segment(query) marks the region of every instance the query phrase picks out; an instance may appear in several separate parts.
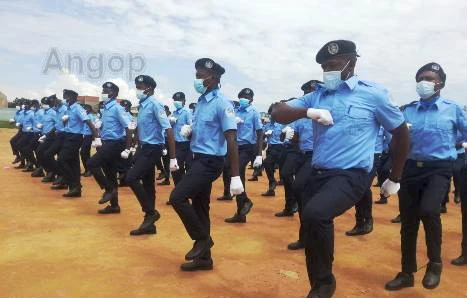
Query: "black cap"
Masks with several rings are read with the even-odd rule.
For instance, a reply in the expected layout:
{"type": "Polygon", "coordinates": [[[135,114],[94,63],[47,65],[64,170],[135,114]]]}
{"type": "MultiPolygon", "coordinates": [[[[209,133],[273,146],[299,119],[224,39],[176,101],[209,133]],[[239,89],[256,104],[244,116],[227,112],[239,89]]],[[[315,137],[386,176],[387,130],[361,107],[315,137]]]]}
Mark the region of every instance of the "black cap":
{"type": "Polygon", "coordinates": [[[304,91],[312,89],[318,84],[322,84],[324,83],[318,80],[311,80],[305,83],[301,86],[301,90],[304,91]]]}
{"type": "Polygon", "coordinates": [[[185,94],[182,92],[177,92],[173,95],[172,99],[178,101],[186,100],[185,99],[185,94]]]}
{"type": "Polygon", "coordinates": [[[41,100],[41,104],[47,104],[48,100],[48,97],[43,97],[41,100]]]}
{"type": "Polygon", "coordinates": [[[346,40],[335,40],[327,43],[319,50],[316,56],[316,62],[320,64],[331,58],[336,56],[343,55],[353,54],[359,57],[356,50],[356,46],[354,42],[346,40]]]}
{"type": "Polygon", "coordinates": [[[196,107],[196,103],[190,103],[189,105],[189,109],[195,109],[196,107]]]}
{"type": "Polygon", "coordinates": [[[57,98],[56,94],[54,94],[49,96],[48,95],[48,99],[52,100],[56,100],[57,98]]]}
{"type": "Polygon", "coordinates": [[[120,103],[121,106],[126,108],[130,108],[132,107],[132,103],[128,100],[121,100],[120,103]]]}
{"type": "Polygon", "coordinates": [[[432,62],[421,67],[417,72],[415,76],[416,81],[418,77],[422,72],[427,71],[431,71],[437,73],[442,81],[442,86],[444,87],[446,79],[446,75],[443,69],[438,63],[432,62]]]}
{"type": "Polygon", "coordinates": [[[254,91],[249,88],[245,88],[241,90],[238,95],[238,98],[241,98],[245,96],[253,98],[254,96],[254,91]]]}
{"type": "Polygon", "coordinates": [[[72,97],[70,98],[76,99],[78,97],[78,93],[73,90],[64,89],[63,91],[63,95],[64,97],[67,96],[72,97]]]}
{"type": "Polygon", "coordinates": [[[156,88],[157,85],[154,79],[151,77],[147,75],[140,75],[135,78],[135,84],[143,84],[150,87],[155,88],[156,88]]]}
{"type": "Polygon", "coordinates": [[[199,58],[195,63],[195,69],[198,70],[202,69],[206,69],[213,72],[214,73],[219,77],[220,77],[225,73],[225,69],[220,65],[213,61],[212,59],[208,58],[199,58]]]}
{"type": "Polygon", "coordinates": [[[119,87],[113,83],[111,82],[105,82],[102,86],[102,88],[108,88],[116,92],[117,94],[119,91],[119,87]]]}

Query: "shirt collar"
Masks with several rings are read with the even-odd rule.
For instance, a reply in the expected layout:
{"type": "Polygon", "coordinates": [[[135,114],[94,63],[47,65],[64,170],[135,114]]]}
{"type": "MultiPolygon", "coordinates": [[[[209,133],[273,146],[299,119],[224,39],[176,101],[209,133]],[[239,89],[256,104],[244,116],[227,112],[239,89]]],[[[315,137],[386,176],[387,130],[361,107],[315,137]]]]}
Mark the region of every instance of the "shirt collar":
{"type": "Polygon", "coordinates": [[[430,104],[423,104],[421,98],[417,103],[417,110],[421,109],[425,110],[432,109],[432,108],[439,109],[439,108],[441,101],[441,97],[439,96],[437,96],[432,99],[434,101],[430,104]]]}
{"type": "Polygon", "coordinates": [[[356,75],[355,75],[351,77],[345,81],[345,85],[347,85],[347,86],[350,90],[354,90],[359,80],[358,79],[356,75]]]}
{"type": "Polygon", "coordinates": [[[104,109],[108,110],[109,109],[115,105],[116,104],[116,100],[114,99],[110,99],[108,102],[104,103],[104,109]]]}
{"type": "Polygon", "coordinates": [[[210,102],[212,100],[216,97],[217,97],[217,94],[219,89],[217,88],[214,89],[207,93],[201,96],[200,97],[198,101],[204,98],[207,101],[205,102],[210,102]]]}
{"type": "Polygon", "coordinates": [[[147,106],[149,102],[152,97],[153,96],[148,96],[148,97],[139,103],[140,108],[143,107],[143,108],[147,106]]]}

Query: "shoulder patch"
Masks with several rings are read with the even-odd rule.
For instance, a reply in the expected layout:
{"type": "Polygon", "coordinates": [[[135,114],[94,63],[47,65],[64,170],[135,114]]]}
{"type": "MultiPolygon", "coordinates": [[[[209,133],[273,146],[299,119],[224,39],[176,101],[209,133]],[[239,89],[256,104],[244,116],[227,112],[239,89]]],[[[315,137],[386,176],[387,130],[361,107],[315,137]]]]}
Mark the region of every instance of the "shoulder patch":
{"type": "Polygon", "coordinates": [[[225,110],[225,115],[228,117],[233,117],[235,116],[235,112],[233,108],[234,107],[227,107],[225,110]]]}

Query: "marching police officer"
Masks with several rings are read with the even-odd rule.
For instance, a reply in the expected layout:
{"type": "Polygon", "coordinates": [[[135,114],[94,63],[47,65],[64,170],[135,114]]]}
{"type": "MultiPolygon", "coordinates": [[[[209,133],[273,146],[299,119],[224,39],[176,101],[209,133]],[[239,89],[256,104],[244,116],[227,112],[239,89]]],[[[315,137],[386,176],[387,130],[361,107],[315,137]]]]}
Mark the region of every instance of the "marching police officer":
{"type": "Polygon", "coordinates": [[[182,129],[182,135],[187,137],[191,135],[191,149],[194,155],[193,163],[189,170],[172,192],[170,196],[170,202],[181,219],[191,239],[195,241],[192,249],[186,254],[185,259],[190,262],[181,265],[182,271],[209,270],[213,269],[213,262],[211,256],[211,248],[214,244],[210,234],[210,226],[209,207],[212,184],[221,174],[224,163],[224,157],[227,153],[231,165],[232,177],[230,187],[232,196],[242,194],[244,190],[239,174],[238,166],[239,162],[237,145],[235,113],[231,103],[219,90],[220,77],[226,72],[224,68],[209,58],[201,58],[195,62],[196,76],[194,83],[195,90],[201,94],[197,104],[192,126],[185,125],[182,129]],[[188,198],[192,200],[191,205],[188,198]]]}
{"type": "Polygon", "coordinates": [[[15,124],[15,125],[18,129],[16,134],[10,139],[10,143],[12,150],[13,154],[15,158],[11,164],[15,164],[20,163],[22,159],[21,160],[20,153],[18,147],[18,142],[21,136],[21,128],[22,118],[24,114],[24,110],[22,107],[23,103],[22,99],[17,100],[16,111],[14,117],[8,121],[11,124],[15,124]]]}
{"type": "MultiPolygon", "coordinates": [[[[254,168],[259,168],[262,164],[262,149],[263,135],[261,118],[259,113],[252,104],[254,96],[254,92],[249,88],[244,88],[238,93],[239,103],[239,107],[235,110],[236,114],[237,132],[237,139],[239,159],[239,169],[241,181],[246,190],[245,177],[246,168],[253,156],[256,156],[253,165],[254,168]]],[[[244,190],[242,193],[236,196],[237,206],[236,212],[232,217],[225,219],[225,222],[230,223],[246,223],[246,216],[250,211],[253,205],[253,203],[244,190]]],[[[224,181],[225,184],[227,182],[230,189],[230,181],[224,181]]]]}
{"type": "Polygon", "coordinates": [[[33,130],[34,124],[34,112],[31,108],[31,100],[24,100],[24,113],[22,118],[21,127],[22,132],[21,137],[18,142],[18,146],[22,160],[19,166],[14,167],[20,169],[25,169],[22,171],[32,171],[33,167],[33,161],[35,161],[34,155],[32,151],[33,150],[29,150],[29,146],[34,138],[34,134],[33,130]]]}
{"type": "Polygon", "coordinates": [[[35,139],[33,144],[31,144],[32,150],[34,151],[36,158],[36,168],[31,174],[32,177],[45,177],[44,170],[41,160],[39,156],[40,152],[39,151],[39,140],[41,136],[42,138],[43,132],[45,109],[43,105],[47,102],[46,101],[47,97],[43,97],[40,102],[41,103],[37,102],[37,107],[41,107],[35,111],[34,125],[35,139]]]}
{"type": "MultiPolygon", "coordinates": [[[[160,159],[165,144],[164,131],[166,131],[169,145],[170,167],[172,171],[178,170],[177,161],[175,157],[175,153],[173,132],[163,106],[158,100],[153,97],[155,88],[157,84],[152,77],[145,75],[139,75],[135,79],[137,94],[139,101],[139,109],[137,121],[137,130],[135,134],[138,136],[138,147],[134,159],[134,165],[128,172],[125,179],[126,184],[128,184],[137,198],[145,215],[142,224],[136,229],[130,232],[130,235],[135,236],[146,234],[156,234],[156,227],[154,224],[160,217],[159,213],[155,208],[155,201],[156,197],[155,188],[155,166],[156,160],[160,159]]],[[[122,158],[128,158],[130,151],[128,146],[121,154],[122,158]]],[[[131,141],[127,141],[127,146],[131,145],[131,141]]],[[[130,134],[126,138],[131,139],[130,134]]]]}
{"type": "MultiPolygon", "coordinates": [[[[463,183],[460,184],[459,195],[460,195],[461,203],[462,227],[461,255],[457,258],[451,261],[451,265],[460,266],[467,265],[467,189],[465,181],[467,181],[467,167],[464,166],[461,170],[461,178],[463,183]]],[[[463,142],[461,145],[462,148],[467,148],[467,142],[463,142]]]]}
{"type": "Polygon", "coordinates": [[[111,82],[105,82],[102,86],[102,93],[99,100],[103,103],[103,108],[101,120],[100,137],[95,139],[93,145],[95,147],[99,147],[99,150],[91,157],[87,163],[87,167],[94,177],[99,186],[104,192],[98,203],[104,204],[110,201],[110,205],[108,205],[103,209],[97,210],[101,214],[109,214],[120,213],[120,208],[118,202],[118,191],[117,168],[121,153],[132,144],[127,144],[127,138],[129,121],[122,106],[117,103],[117,99],[119,91],[119,87],[111,82]]]}
{"type": "Polygon", "coordinates": [[[179,168],[180,169],[172,173],[174,183],[176,186],[188,170],[193,157],[192,153],[190,149],[190,143],[189,139],[185,137],[180,134],[181,128],[185,125],[192,125],[192,114],[190,110],[185,107],[186,100],[185,99],[185,94],[182,92],[176,92],[172,98],[174,101],[175,110],[169,118],[174,132],[176,152],[176,156],[179,168]]]}
{"type": "Polygon", "coordinates": [[[306,117],[313,119],[314,143],[312,164],[313,168],[304,199],[302,215],[306,233],[305,253],[308,272],[312,289],[307,297],[330,297],[335,293],[336,282],[332,272],[334,241],[333,219],[346,211],[360,200],[366,189],[369,172],[373,165],[373,155],[375,140],[381,125],[393,133],[394,155],[391,177],[382,186],[383,191],[390,194],[397,192],[399,179],[409,146],[409,137],[402,113],[389,100],[388,91],[376,84],[358,79],[354,74],[354,70],[358,56],[354,42],[343,40],[335,40],[327,43],[321,48],[316,57],[323,70],[323,87],[319,86],[317,90],[291,102],[278,105],[273,113],[273,118],[280,123],[287,123],[306,117]]]}
{"type": "MultiPolygon", "coordinates": [[[[88,177],[92,176],[92,174],[89,170],[87,166],[87,163],[91,156],[91,147],[93,139],[93,135],[91,130],[88,125],[84,125],[83,130],[83,141],[82,145],[80,149],[80,153],[81,161],[83,165],[84,169],[84,173],[82,174],[84,177],[88,177]]],[[[88,104],[84,104],[82,105],[90,119],[93,124],[95,125],[96,117],[94,116],[92,106],[88,104]]]]}
{"type": "MultiPolygon", "coordinates": [[[[65,136],[63,141],[63,145],[58,156],[58,163],[63,179],[61,186],[65,185],[69,189],[68,193],[63,194],[63,197],[70,198],[74,198],[81,197],[81,181],[80,161],[79,150],[82,144],[83,138],[82,134],[84,125],[88,125],[93,132],[93,134],[97,139],[97,132],[94,126],[86,112],[83,108],[77,101],[78,93],[72,90],[63,89],[63,98],[66,100],[68,108],[66,113],[61,120],[64,124],[65,128],[65,136]]],[[[62,187],[57,187],[53,189],[65,189],[62,187]]]]}
{"type": "Polygon", "coordinates": [[[38,140],[39,144],[36,152],[38,163],[42,165],[47,174],[43,180],[47,178],[51,178],[52,173],[44,161],[44,155],[46,151],[51,146],[54,141],[54,132],[57,119],[56,118],[56,112],[54,108],[54,100],[50,97],[45,97],[43,100],[42,105],[44,112],[42,124],[42,134],[38,140]]]}
{"type": "Polygon", "coordinates": [[[455,103],[444,98],[439,94],[446,84],[446,75],[442,67],[436,63],[428,63],[420,68],[415,75],[416,87],[420,100],[409,104],[404,111],[405,120],[410,124],[410,131],[412,143],[410,153],[403,172],[399,194],[399,206],[401,222],[401,239],[402,271],[391,281],[386,284],[386,290],[399,290],[405,287],[414,287],[413,273],[417,271],[416,252],[417,236],[421,220],[424,226],[429,262],[422,283],[425,288],[432,289],[439,285],[442,268],[441,252],[442,230],[440,215],[440,207],[449,186],[452,173],[453,161],[457,158],[456,145],[457,131],[461,132],[465,140],[467,136],[467,121],[461,108],[455,103]]]}

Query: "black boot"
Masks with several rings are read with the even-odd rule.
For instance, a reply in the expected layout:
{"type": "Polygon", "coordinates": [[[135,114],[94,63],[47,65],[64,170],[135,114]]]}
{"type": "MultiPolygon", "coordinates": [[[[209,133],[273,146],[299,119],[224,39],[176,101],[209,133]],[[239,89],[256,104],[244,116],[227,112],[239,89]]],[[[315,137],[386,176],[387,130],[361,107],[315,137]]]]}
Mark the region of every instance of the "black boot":
{"type": "Polygon", "coordinates": [[[226,218],[225,221],[227,223],[246,223],[246,216],[242,216],[237,213],[235,213],[233,217],[229,218],[226,218]]]}
{"type": "Polygon", "coordinates": [[[85,171],[83,174],[83,177],[91,177],[92,176],[92,172],[88,170],[89,171],[85,171]]]}
{"type": "Polygon", "coordinates": [[[213,262],[211,258],[209,259],[203,259],[199,258],[192,261],[193,262],[183,263],[180,267],[183,272],[184,271],[191,271],[208,270],[212,270],[213,268],[213,262]]]}
{"type": "Polygon", "coordinates": [[[156,234],[156,228],[154,224],[156,221],[160,219],[160,215],[158,211],[156,209],[154,214],[146,214],[142,223],[139,228],[130,232],[130,235],[135,236],[137,236],[147,234],[156,234]]]}
{"type": "Polygon", "coordinates": [[[346,232],[345,234],[348,236],[355,236],[368,234],[372,232],[373,228],[373,219],[365,219],[367,220],[362,219],[358,219],[356,224],[354,228],[351,230],[346,232]]]}
{"type": "Polygon", "coordinates": [[[238,212],[240,216],[246,216],[251,210],[253,206],[253,202],[250,199],[246,198],[246,199],[242,206],[238,212]]]}
{"type": "Polygon", "coordinates": [[[71,188],[68,193],[63,194],[62,196],[66,198],[80,198],[81,196],[81,187],[73,187],[75,188],[71,188]]]}
{"type": "Polygon", "coordinates": [[[275,191],[271,189],[268,189],[268,191],[264,193],[260,194],[263,196],[268,197],[274,197],[275,195],[275,191]]]}
{"type": "Polygon", "coordinates": [[[54,185],[50,188],[53,190],[63,190],[68,189],[68,186],[65,184],[57,184],[59,185],[54,185]]]}
{"type": "Polygon", "coordinates": [[[397,274],[397,275],[394,279],[385,284],[385,289],[389,291],[395,291],[400,290],[407,287],[413,287],[414,285],[414,277],[412,273],[407,273],[401,272],[397,274]]]}
{"type": "Polygon", "coordinates": [[[196,240],[193,245],[193,247],[185,256],[185,260],[194,260],[199,258],[204,255],[213,247],[214,243],[211,237],[207,237],[209,238],[198,240],[196,240]]]}
{"type": "Polygon", "coordinates": [[[98,211],[99,214],[119,214],[120,212],[120,208],[117,204],[117,206],[113,206],[109,205],[104,208],[99,210],[98,211]]]}
{"type": "Polygon", "coordinates": [[[16,157],[12,163],[13,164],[15,164],[21,162],[21,158],[18,156],[16,156],[16,157]]]}
{"type": "Polygon", "coordinates": [[[256,176],[254,176],[250,178],[249,177],[248,181],[258,181],[258,177],[256,176]]]}
{"type": "Polygon", "coordinates": [[[50,172],[40,181],[44,183],[49,183],[54,181],[55,180],[55,176],[54,173],[50,172]]]}
{"type": "Polygon", "coordinates": [[[454,198],[454,200],[455,204],[459,204],[461,201],[460,194],[456,192],[454,198]]]}
{"type": "Polygon", "coordinates": [[[462,255],[457,258],[451,261],[451,264],[456,266],[460,266],[467,265],[467,257],[463,255],[462,255]]]}
{"type": "Polygon", "coordinates": [[[391,219],[391,223],[401,223],[401,218],[399,213],[394,219],[391,219]]]}
{"type": "Polygon", "coordinates": [[[279,217],[290,217],[294,216],[294,212],[292,210],[284,209],[280,212],[274,214],[276,215],[274,216],[279,217]]]}
{"type": "Polygon", "coordinates": [[[385,197],[381,195],[379,200],[378,200],[373,203],[378,204],[387,204],[388,202],[388,201],[387,197],[385,197]]]}
{"type": "Polygon", "coordinates": [[[114,190],[104,192],[104,193],[102,197],[98,202],[100,204],[104,204],[113,199],[117,199],[118,198],[118,194],[117,189],[112,189],[114,190]]]}
{"type": "Polygon", "coordinates": [[[425,275],[422,281],[423,286],[427,289],[432,289],[436,288],[439,284],[442,270],[442,263],[429,262],[427,267],[425,275]]]}
{"type": "Polygon", "coordinates": [[[14,167],[16,169],[24,169],[25,167],[25,165],[22,161],[19,165],[14,167]]]}
{"type": "Polygon", "coordinates": [[[333,275],[331,283],[327,283],[315,282],[310,292],[307,297],[308,298],[329,298],[333,296],[335,292],[336,288],[336,281],[334,277],[333,275]]]}
{"type": "Polygon", "coordinates": [[[217,200],[222,201],[231,201],[233,200],[233,196],[229,194],[226,195],[225,193],[223,196],[217,198],[217,200]]]}
{"type": "Polygon", "coordinates": [[[442,204],[440,209],[440,213],[444,214],[447,213],[447,209],[446,204],[442,204]]]}
{"type": "Polygon", "coordinates": [[[42,167],[40,167],[38,168],[31,173],[31,177],[44,177],[45,175],[42,167]]]}
{"type": "Polygon", "coordinates": [[[290,243],[287,247],[289,250],[297,250],[304,249],[305,247],[304,243],[302,241],[298,240],[295,242],[290,243]]]}
{"type": "Polygon", "coordinates": [[[26,167],[21,171],[24,172],[33,172],[34,170],[34,165],[32,163],[28,163],[26,167]]]}

